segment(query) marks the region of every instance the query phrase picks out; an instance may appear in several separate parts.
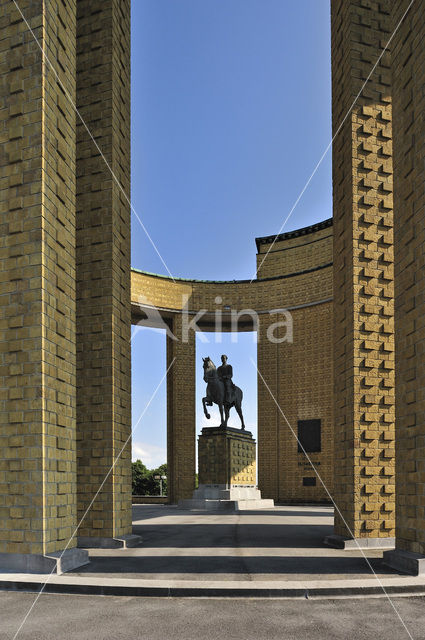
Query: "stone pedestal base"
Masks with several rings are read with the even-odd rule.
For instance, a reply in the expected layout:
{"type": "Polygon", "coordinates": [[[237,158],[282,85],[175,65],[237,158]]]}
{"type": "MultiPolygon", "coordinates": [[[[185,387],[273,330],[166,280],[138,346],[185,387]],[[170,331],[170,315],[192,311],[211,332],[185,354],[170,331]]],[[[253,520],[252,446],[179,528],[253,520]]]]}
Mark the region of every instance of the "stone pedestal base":
{"type": "Polygon", "coordinates": [[[89,563],[89,559],[88,552],[84,549],[73,548],[62,552],[60,551],[51,553],[47,555],[37,554],[7,553],[0,553],[0,572],[47,574],[53,573],[60,574],[72,570],[89,563]]]}
{"type": "Polygon", "coordinates": [[[392,568],[405,573],[417,576],[421,575],[425,575],[425,555],[397,549],[385,551],[383,555],[384,563],[392,568]]]}
{"type": "Polygon", "coordinates": [[[274,507],[274,501],[271,499],[262,499],[260,491],[254,486],[220,485],[206,484],[201,486],[193,492],[193,499],[180,500],[178,504],[178,508],[185,509],[207,511],[218,511],[235,512],[247,510],[270,509],[274,507]]]}
{"type": "Polygon", "coordinates": [[[138,535],[128,534],[129,535],[124,535],[118,538],[94,537],[78,536],[78,547],[85,549],[96,548],[110,549],[121,548],[130,548],[138,546],[142,541],[142,537],[138,535]]]}
{"type": "Polygon", "coordinates": [[[245,486],[250,487],[256,484],[256,444],[251,432],[229,427],[204,427],[198,441],[198,463],[199,485],[208,485],[245,486]]]}
{"type": "Polygon", "coordinates": [[[338,535],[332,535],[330,536],[326,536],[324,540],[324,544],[337,549],[354,550],[361,548],[362,549],[384,549],[393,548],[395,545],[395,537],[379,538],[359,538],[355,539],[349,538],[348,539],[338,535]]]}
{"type": "Polygon", "coordinates": [[[274,501],[270,499],[261,499],[261,493],[256,487],[256,444],[250,432],[229,427],[204,427],[198,441],[199,488],[194,491],[192,499],[179,500],[178,508],[206,511],[219,511],[236,512],[245,510],[270,509],[274,507],[274,501]]]}

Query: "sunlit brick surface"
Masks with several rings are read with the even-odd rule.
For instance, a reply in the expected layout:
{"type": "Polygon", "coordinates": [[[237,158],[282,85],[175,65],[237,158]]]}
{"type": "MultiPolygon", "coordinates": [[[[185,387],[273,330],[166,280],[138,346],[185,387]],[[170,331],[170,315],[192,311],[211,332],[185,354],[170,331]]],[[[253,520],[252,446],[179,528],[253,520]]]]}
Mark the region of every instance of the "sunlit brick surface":
{"type": "MultiPolygon", "coordinates": [[[[394,411],[393,207],[390,52],[386,52],[336,137],[333,146],[334,240],[334,268],[335,458],[335,498],[348,527],[337,512],[335,519],[335,533],[351,537],[393,537],[395,532],[394,496],[395,486],[394,411]]],[[[391,34],[390,2],[367,0],[332,0],[333,129],[336,133],[391,34]]]]}

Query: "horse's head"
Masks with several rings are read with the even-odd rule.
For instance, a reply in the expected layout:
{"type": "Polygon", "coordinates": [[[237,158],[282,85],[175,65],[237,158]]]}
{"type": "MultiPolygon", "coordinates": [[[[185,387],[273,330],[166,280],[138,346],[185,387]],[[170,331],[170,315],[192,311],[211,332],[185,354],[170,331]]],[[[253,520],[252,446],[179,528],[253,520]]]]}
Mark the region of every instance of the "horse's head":
{"type": "Polygon", "coordinates": [[[216,368],[212,360],[208,357],[204,358],[203,358],[204,380],[206,382],[208,382],[215,374],[216,376],[216,368]]]}

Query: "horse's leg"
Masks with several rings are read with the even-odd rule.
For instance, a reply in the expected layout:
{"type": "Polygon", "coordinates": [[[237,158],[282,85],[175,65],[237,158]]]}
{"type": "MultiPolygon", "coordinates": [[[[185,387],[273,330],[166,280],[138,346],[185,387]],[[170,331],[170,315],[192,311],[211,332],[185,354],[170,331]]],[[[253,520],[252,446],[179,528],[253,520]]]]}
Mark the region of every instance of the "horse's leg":
{"type": "Polygon", "coordinates": [[[227,403],[225,406],[225,425],[227,428],[228,418],[229,420],[230,407],[227,403]]]}
{"type": "Polygon", "coordinates": [[[221,419],[221,425],[219,426],[226,426],[224,412],[223,405],[222,403],[218,403],[221,419]]]}
{"type": "Polygon", "coordinates": [[[244,430],[245,428],[244,420],[241,405],[241,398],[237,398],[235,404],[235,408],[240,418],[241,422],[241,429],[244,430]]]}
{"type": "Polygon", "coordinates": [[[241,408],[239,405],[235,405],[236,410],[240,418],[241,422],[241,429],[244,430],[245,428],[244,420],[241,408]]]}
{"type": "Polygon", "coordinates": [[[204,413],[207,419],[210,419],[210,415],[206,408],[206,404],[208,403],[208,398],[203,396],[202,401],[204,412],[204,413]]]}

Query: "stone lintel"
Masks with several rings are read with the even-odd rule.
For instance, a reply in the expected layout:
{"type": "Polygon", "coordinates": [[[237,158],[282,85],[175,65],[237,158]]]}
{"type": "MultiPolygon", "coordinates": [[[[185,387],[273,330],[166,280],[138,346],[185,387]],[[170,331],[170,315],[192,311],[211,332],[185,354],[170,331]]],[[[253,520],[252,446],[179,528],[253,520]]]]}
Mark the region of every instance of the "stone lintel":
{"type": "Polygon", "coordinates": [[[393,548],[395,545],[395,537],[387,537],[379,538],[375,537],[371,538],[344,538],[343,536],[335,535],[326,536],[323,543],[334,548],[347,550],[368,549],[393,548]]]}
{"type": "Polygon", "coordinates": [[[108,549],[127,548],[137,547],[142,541],[142,536],[132,534],[128,534],[117,537],[100,537],[78,536],[78,547],[85,549],[96,548],[108,549]]]}
{"type": "Polygon", "coordinates": [[[85,549],[74,548],[68,549],[63,552],[59,551],[50,553],[45,555],[41,554],[7,553],[0,553],[0,566],[2,572],[45,574],[56,573],[58,575],[85,565],[89,563],[89,558],[88,553],[85,549]]]}
{"type": "Polygon", "coordinates": [[[401,572],[417,576],[421,575],[425,575],[425,555],[409,551],[397,549],[393,549],[384,552],[383,559],[385,564],[390,567],[401,572]]]}

